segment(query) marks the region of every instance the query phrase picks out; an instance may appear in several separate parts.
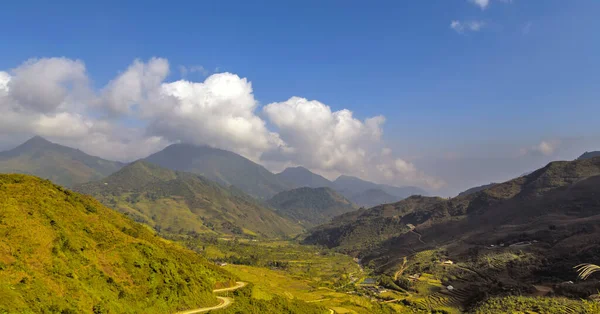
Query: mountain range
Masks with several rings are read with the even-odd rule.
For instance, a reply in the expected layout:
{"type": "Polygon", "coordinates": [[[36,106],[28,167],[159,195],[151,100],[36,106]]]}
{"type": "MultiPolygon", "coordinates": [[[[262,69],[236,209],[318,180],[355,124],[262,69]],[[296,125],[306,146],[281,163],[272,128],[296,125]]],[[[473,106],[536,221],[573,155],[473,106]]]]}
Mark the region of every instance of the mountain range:
{"type": "Polygon", "coordinates": [[[102,178],[120,169],[124,164],[119,162],[111,161],[89,155],[79,150],[53,143],[46,140],[39,136],[35,136],[17,147],[11,150],[0,152],[0,173],[16,173],[29,174],[52,180],[55,183],[65,186],[70,186],[102,178]]]}
{"type": "Polygon", "coordinates": [[[427,192],[420,188],[408,186],[404,187],[398,187],[389,185],[373,183],[356,177],[343,175],[339,176],[336,180],[331,181],[319,175],[313,173],[309,170],[303,167],[288,168],[276,175],[290,186],[295,187],[311,187],[313,188],[326,187],[332,188],[354,203],[360,206],[369,207],[385,203],[390,203],[398,201],[412,195],[427,195],[427,192]]]}
{"type": "Polygon", "coordinates": [[[26,175],[0,175],[0,262],[0,313],[141,313],[172,313],[181,310],[216,305],[219,301],[211,294],[216,285],[228,286],[234,283],[237,278],[208,262],[198,254],[173,243],[162,239],[149,229],[104,206],[92,198],[68,190],[49,181],[26,175]]]}
{"type": "MultiPolygon", "coordinates": [[[[553,162],[531,174],[489,187],[474,193],[449,199],[434,197],[413,196],[399,202],[352,212],[333,218],[331,222],[318,227],[305,239],[305,243],[325,245],[363,258],[365,262],[371,261],[385,269],[393,267],[404,257],[433,247],[445,248],[453,258],[464,258],[470,248],[479,248],[500,243],[510,244],[535,240],[545,244],[540,257],[547,261],[553,258],[569,259],[571,267],[595,252],[591,240],[600,235],[600,228],[596,227],[600,221],[600,157],[567,162],[553,162]]],[[[555,269],[565,265],[557,263],[546,268],[555,269]]]]}
{"type": "Polygon", "coordinates": [[[269,237],[284,237],[299,233],[302,229],[299,225],[281,216],[272,210],[264,207],[258,201],[238,190],[226,188],[199,175],[166,169],[141,159],[128,165],[117,172],[101,180],[76,186],[75,190],[82,193],[92,195],[106,205],[131,216],[135,220],[152,226],[156,229],[171,233],[206,232],[214,232],[222,234],[232,234],[269,237]]]}
{"type": "MultiPolygon", "coordinates": [[[[186,144],[174,144],[145,158],[148,162],[170,170],[193,173],[215,182],[231,191],[237,190],[263,201],[267,200],[278,193],[301,187],[327,187],[334,190],[350,201],[360,206],[369,207],[385,203],[392,203],[414,194],[427,195],[425,191],[416,187],[398,187],[370,182],[354,177],[342,175],[335,180],[331,181],[302,167],[288,168],[276,175],[262,166],[246,158],[235,153],[206,146],[197,146],[186,144]]],[[[0,173],[19,173],[30,174],[49,179],[56,183],[69,187],[101,179],[121,169],[126,164],[88,155],[82,151],[50,142],[36,135],[21,145],[11,150],[0,153],[0,173]]]]}
{"type": "Polygon", "coordinates": [[[328,221],[333,217],[356,209],[355,205],[332,189],[325,187],[317,188],[303,187],[279,193],[267,201],[268,204],[277,209],[281,214],[291,218],[306,227],[309,228],[328,221]]]}

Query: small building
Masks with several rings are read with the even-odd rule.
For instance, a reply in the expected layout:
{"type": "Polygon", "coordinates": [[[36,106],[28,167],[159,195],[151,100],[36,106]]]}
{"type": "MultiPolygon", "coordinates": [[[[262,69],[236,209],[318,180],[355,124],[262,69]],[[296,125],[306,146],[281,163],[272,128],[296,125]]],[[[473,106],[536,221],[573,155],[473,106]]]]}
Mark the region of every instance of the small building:
{"type": "Polygon", "coordinates": [[[454,287],[451,285],[449,285],[445,288],[448,288],[446,289],[450,291],[454,290],[454,287]]]}
{"type": "Polygon", "coordinates": [[[453,261],[449,260],[445,260],[444,262],[443,260],[443,264],[448,265],[452,265],[454,264],[453,261]]]}
{"type": "Polygon", "coordinates": [[[217,265],[223,267],[221,266],[225,266],[228,264],[225,262],[218,262],[216,263],[217,265]]]}

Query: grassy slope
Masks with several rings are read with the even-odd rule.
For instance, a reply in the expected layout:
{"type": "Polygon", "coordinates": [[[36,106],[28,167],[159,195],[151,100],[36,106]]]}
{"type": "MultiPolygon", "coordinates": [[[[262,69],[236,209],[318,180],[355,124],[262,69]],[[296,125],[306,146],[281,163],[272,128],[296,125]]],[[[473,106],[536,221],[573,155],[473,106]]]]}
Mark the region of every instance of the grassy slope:
{"type": "Polygon", "coordinates": [[[267,237],[284,237],[299,233],[302,229],[299,225],[262,206],[250,197],[234,190],[224,188],[198,175],[168,170],[144,161],[137,161],[102,180],[77,186],[76,190],[95,197],[108,206],[128,214],[137,221],[143,222],[164,232],[175,233],[186,233],[192,231],[200,233],[211,232],[234,234],[260,235],[267,237]]]}
{"type": "Polygon", "coordinates": [[[38,137],[32,139],[20,146],[12,150],[4,152],[0,152],[0,173],[19,173],[35,175],[44,178],[49,179],[58,184],[65,186],[70,186],[102,178],[118,170],[123,165],[120,163],[106,160],[96,157],[88,155],[78,150],[52,143],[38,137]]]}
{"type": "Polygon", "coordinates": [[[330,188],[314,188],[305,187],[287,191],[281,192],[266,202],[277,209],[283,214],[299,222],[307,227],[312,227],[329,220],[333,217],[356,209],[352,203],[342,196],[330,188]]]}
{"type": "Polygon", "coordinates": [[[160,238],[145,227],[105,207],[93,199],[61,188],[46,180],[24,175],[0,175],[0,312],[19,313],[81,313],[85,312],[106,313],[163,313],[209,305],[218,303],[210,291],[218,284],[227,284],[236,278],[211,264],[196,254],[160,238]]]}

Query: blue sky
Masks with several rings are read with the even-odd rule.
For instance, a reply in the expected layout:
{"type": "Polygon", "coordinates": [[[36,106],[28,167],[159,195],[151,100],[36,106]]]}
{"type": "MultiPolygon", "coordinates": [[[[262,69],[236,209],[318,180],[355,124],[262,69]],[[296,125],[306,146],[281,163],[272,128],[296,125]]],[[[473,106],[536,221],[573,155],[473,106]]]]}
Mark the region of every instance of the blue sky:
{"type": "MultiPolygon", "coordinates": [[[[600,38],[596,33],[600,28],[600,1],[562,1],[490,0],[485,9],[469,0],[426,1],[222,1],[218,2],[196,1],[169,3],[162,1],[105,1],[92,4],[87,1],[24,1],[5,3],[0,13],[3,47],[0,51],[0,71],[13,69],[29,58],[60,57],[83,60],[93,88],[99,90],[131,64],[134,59],[147,60],[152,57],[168,58],[171,70],[167,82],[181,79],[180,67],[201,66],[209,72],[232,72],[251,81],[256,100],[263,105],[297,96],[327,104],[333,110],[350,109],[358,119],[384,115],[383,138],[399,157],[410,161],[432,176],[443,176],[447,184],[440,194],[453,193],[471,184],[507,179],[529,167],[540,166],[549,160],[576,157],[583,149],[600,149],[599,106],[600,38]],[[444,168],[457,166],[443,163],[462,158],[467,167],[475,157],[483,170],[502,163],[497,171],[481,175],[444,174],[444,168]],[[524,157],[525,152],[543,141],[555,143],[551,153],[524,157]],[[462,24],[462,32],[450,27],[453,20],[462,24]],[[477,30],[469,29],[473,22],[480,23],[477,30]]],[[[202,72],[186,74],[186,79],[201,82],[205,78],[202,72]]],[[[142,123],[135,117],[121,117],[127,126],[142,123]]],[[[265,120],[270,129],[273,121],[265,120]]]]}

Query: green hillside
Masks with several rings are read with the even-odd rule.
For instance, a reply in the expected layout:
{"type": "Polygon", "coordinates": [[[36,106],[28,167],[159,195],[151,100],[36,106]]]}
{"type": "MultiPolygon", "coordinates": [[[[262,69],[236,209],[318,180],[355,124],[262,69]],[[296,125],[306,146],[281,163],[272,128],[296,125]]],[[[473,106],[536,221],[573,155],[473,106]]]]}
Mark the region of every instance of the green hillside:
{"type": "Polygon", "coordinates": [[[333,190],[329,188],[314,188],[305,187],[279,193],[266,202],[277,209],[284,215],[289,217],[307,227],[312,227],[322,223],[328,221],[333,217],[356,209],[355,205],[333,190]]]}
{"type": "Polygon", "coordinates": [[[47,179],[49,179],[58,184],[69,187],[74,185],[99,179],[108,175],[120,169],[124,165],[121,163],[102,159],[97,157],[91,156],[79,150],[52,143],[38,136],[36,136],[19,146],[9,151],[0,152],[0,173],[18,173],[34,175],[47,179]]]}
{"type": "Polygon", "coordinates": [[[301,226],[260,205],[257,201],[241,192],[231,189],[227,189],[201,176],[189,173],[172,171],[144,161],[136,161],[104,179],[74,187],[77,191],[94,196],[106,205],[130,216],[137,221],[147,224],[162,232],[173,233],[205,232],[270,237],[287,237],[301,232],[301,226]]]}
{"type": "Polygon", "coordinates": [[[279,192],[289,189],[290,187],[274,174],[263,167],[235,153],[206,146],[197,146],[186,144],[173,144],[161,151],[153,154],[146,158],[147,161],[168,169],[189,172],[202,175],[207,178],[227,187],[232,185],[252,196],[263,199],[269,198],[279,192]]]}
{"type": "Polygon", "coordinates": [[[102,205],[94,199],[64,189],[45,180],[25,175],[0,175],[0,278],[0,313],[167,313],[179,310],[218,304],[211,292],[215,286],[230,284],[236,278],[212,265],[195,253],[160,238],[147,228],[102,205]]]}

